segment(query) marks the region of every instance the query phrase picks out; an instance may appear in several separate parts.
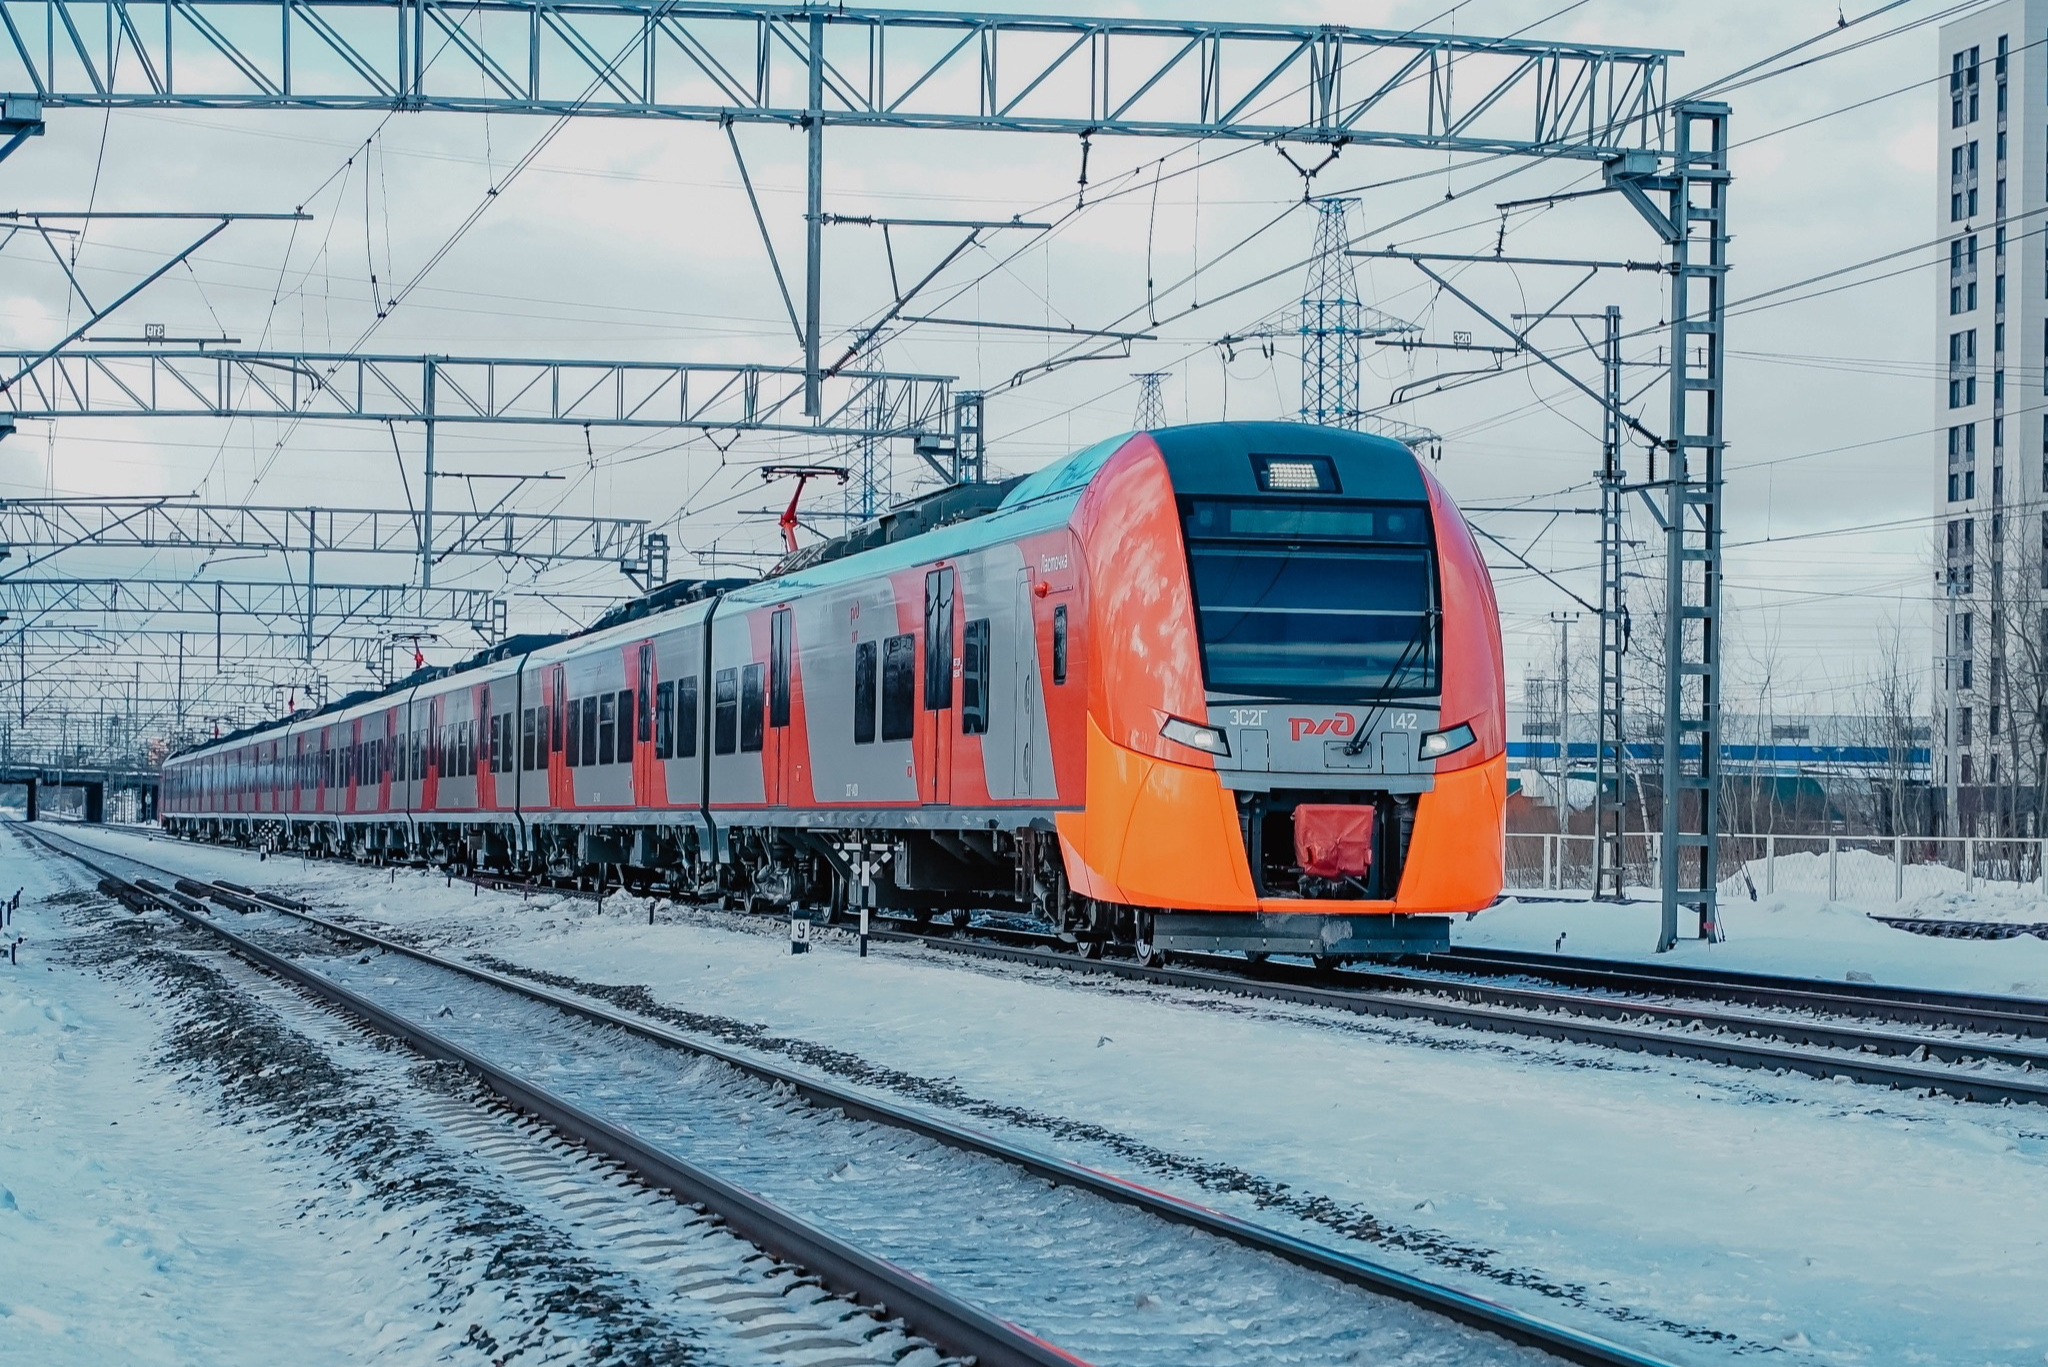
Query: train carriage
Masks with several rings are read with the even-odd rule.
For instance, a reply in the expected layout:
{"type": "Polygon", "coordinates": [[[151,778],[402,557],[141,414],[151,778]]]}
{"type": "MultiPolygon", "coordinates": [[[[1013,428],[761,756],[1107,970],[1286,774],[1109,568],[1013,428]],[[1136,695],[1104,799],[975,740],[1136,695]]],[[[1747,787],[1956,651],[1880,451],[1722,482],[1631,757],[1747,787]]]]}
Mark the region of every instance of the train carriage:
{"type": "Polygon", "coordinates": [[[1080,944],[1353,957],[1443,944],[1448,914],[1486,907],[1499,895],[1505,779],[1503,672],[1492,585],[1469,530],[1441,486],[1405,447],[1369,435],[1257,422],[1165,429],[1116,437],[1017,481],[951,488],[790,557],[758,582],[671,585],[572,638],[510,641],[468,664],[178,756],[167,765],[166,825],[197,837],[271,840],[372,856],[723,891],[765,906],[842,909],[864,898],[915,915],[982,906],[1031,911],[1080,944]],[[273,812],[253,779],[271,746],[296,759],[273,812]],[[855,866],[882,870],[866,888],[855,866]]]}

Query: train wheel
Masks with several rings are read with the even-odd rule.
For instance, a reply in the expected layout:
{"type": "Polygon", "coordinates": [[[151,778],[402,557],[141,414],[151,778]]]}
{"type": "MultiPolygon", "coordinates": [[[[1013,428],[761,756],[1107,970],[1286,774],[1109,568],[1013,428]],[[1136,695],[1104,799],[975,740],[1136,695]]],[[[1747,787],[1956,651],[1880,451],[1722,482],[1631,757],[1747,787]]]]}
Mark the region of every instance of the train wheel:
{"type": "Polygon", "coordinates": [[[1138,911],[1135,915],[1134,957],[1139,966],[1149,968],[1165,966],[1168,955],[1156,945],[1153,916],[1150,912],[1138,911]]]}
{"type": "Polygon", "coordinates": [[[1073,950],[1082,958],[1088,960],[1099,960],[1103,957],[1104,945],[1100,939],[1078,939],[1073,950]]]}

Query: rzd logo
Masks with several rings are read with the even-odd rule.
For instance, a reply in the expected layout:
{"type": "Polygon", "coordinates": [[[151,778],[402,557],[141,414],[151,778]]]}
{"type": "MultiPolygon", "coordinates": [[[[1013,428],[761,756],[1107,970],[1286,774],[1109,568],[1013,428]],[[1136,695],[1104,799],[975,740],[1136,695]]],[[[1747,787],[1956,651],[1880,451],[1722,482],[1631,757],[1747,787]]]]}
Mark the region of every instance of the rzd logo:
{"type": "Polygon", "coordinates": [[[1347,712],[1337,712],[1334,717],[1320,720],[1303,717],[1290,717],[1291,740],[1298,741],[1309,735],[1323,735],[1348,736],[1354,733],[1357,724],[1354,716],[1347,712]]]}

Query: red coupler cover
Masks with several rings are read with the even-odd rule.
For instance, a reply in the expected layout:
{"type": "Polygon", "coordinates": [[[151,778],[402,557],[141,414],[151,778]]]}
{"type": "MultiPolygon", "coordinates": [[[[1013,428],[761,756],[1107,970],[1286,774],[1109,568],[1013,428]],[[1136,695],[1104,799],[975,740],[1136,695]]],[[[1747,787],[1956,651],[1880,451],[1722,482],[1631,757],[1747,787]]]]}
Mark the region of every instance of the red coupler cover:
{"type": "Polygon", "coordinates": [[[1373,826],[1375,810],[1369,806],[1345,805],[1300,805],[1293,812],[1297,864],[1308,874],[1327,878],[1364,876],[1370,868],[1373,826]]]}

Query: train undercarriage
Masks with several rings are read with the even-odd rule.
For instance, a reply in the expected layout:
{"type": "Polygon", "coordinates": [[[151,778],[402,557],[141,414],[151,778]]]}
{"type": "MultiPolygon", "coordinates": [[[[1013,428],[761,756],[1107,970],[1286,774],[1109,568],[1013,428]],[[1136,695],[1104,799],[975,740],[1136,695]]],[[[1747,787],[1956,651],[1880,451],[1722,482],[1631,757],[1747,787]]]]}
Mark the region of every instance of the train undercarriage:
{"type": "MultiPolygon", "coordinates": [[[[1311,911],[1211,912],[1128,905],[1081,896],[1069,884],[1059,839],[1046,820],[1015,830],[945,829],[902,830],[727,826],[714,844],[697,825],[412,821],[227,816],[169,818],[165,828],[182,838],[380,866],[398,864],[539,884],[721,902],[734,910],[796,916],[827,924],[853,920],[864,905],[878,916],[926,925],[942,919],[963,926],[978,912],[1041,924],[1087,958],[1118,952],[1150,965],[1177,953],[1230,953],[1261,961],[1270,954],[1305,955],[1321,965],[1441,949],[1448,941],[1448,917],[1311,911]]],[[[1293,805],[1326,795],[1273,793],[1247,796],[1240,817],[1260,889],[1269,899],[1390,898],[1413,825],[1413,800],[1379,798],[1383,852],[1367,884],[1320,885],[1273,851],[1293,805]]]]}

